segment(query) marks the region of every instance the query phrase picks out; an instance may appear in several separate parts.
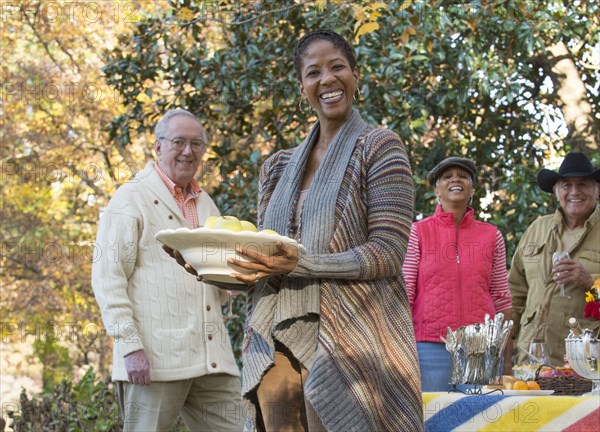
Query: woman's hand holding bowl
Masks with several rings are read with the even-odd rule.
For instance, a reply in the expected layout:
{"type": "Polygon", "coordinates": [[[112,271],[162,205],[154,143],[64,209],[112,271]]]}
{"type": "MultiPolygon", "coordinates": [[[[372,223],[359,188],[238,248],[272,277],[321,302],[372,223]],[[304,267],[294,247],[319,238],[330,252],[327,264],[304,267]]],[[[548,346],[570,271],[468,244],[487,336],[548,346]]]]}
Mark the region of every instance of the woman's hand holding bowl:
{"type": "Polygon", "coordinates": [[[276,250],[273,255],[265,255],[251,249],[243,247],[235,248],[238,253],[244,256],[251,261],[244,261],[233,258],[228,258],[228,263],[253,271],[253,273],[246,275],[238,273],[232,273],[230,276],[248,285],[254,285],[264,278],[283,274],[287,274],[294,270],[299,260],[299,251],[297,246],[285,245],[280,241],[275,244],[276,250]]]}

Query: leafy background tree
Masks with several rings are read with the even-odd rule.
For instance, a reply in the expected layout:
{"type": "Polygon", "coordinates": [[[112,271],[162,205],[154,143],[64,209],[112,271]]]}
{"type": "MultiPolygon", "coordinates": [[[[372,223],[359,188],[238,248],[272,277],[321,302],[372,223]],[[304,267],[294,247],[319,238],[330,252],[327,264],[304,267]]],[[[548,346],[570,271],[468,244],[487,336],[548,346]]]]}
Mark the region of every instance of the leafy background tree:
{"type": "MultiPolygon", "coordinates": [[[[113,123],[112,138],[125,142],[131,138],[131,125],[136,125],[138,133],[147,131],[165,108],[183,106],[199,114],[212,133],[213,155],[208,161],[208,173],[218,172],[222,180],[212,191],[222,212],[253,220],[256,179],[260,162],[275,150],[300,144],[315,116],[298,108],[298,88],[292,60],[295,43],[304,32],[323,27],[334,28],[356,43],[363,92],[357,106],[370,121],[393,128],[407,144],[415,174],[416,196],[425,198],[416,202],[417,218],[433,212],[433,192],[425,183],[426,172],[445,156],[459,154],[473,158],[481,166],[474,206],[506,235],[509,257],[528,224],[539,215],[547,213],[550,198],[535,188],[535,172],[551,158],[571,149],[592,153],[598,150],[598,73],[594,66],[593,48],[598,41],[597,3],[579,2],[566,7],[561,1],[542,4],[529,1],[455,3],[442,1],[414,2],[300,2],[276,8],[272,2],[219,2],[216,9],[204,2],[178,1],[162,16],[150,17],[134,29],[133,36],[106,58],[106,79],[130,102],[129,110],[113,123]],[[566,85],[582,89],[575,98],[567,97],[562,90],[566,85]],[[132,98],[144,91],[149,99],[132,98]],[[564,131],[555,130],[565,122],[564,131]]],[[[241,335],[241,321],[237,321],[233,334],[241,335]]]]}
{"type": "Polygon", "coordinates": [[[129,178],[141,153],[137,143],[124,147],[110,146],[107,127],[122,109],[118,96],[106,85],[101,70],[103,49],[111,49],[117,43],[116,34],[128,31],[140,10],[131,8],[132,2],[91,3],[23,1],[1,4],[2,82],[0,132],[2,143],[0,150],[2,197],[0,205],[2,246],[0,260],[2,268],[0,292],[2,399],[26,386],[31,390],[39,390],[38,383],[24,378],[40,374],[42,389],[51,390],[65,377],[80,376],[92,364],[102,376],[109,372],[111,341],[105,334],[90,284],[90,273],[99,205],[113,193],[117,186],[129,178]]]}
{"type": "Polygon", "coordinates": [[[113,125],[113,137],[121,142],[131,139],[131,124],[144,133],[166,107],[184,106],[199,114],[212,132],[213,152],[211,171],[217,168],[223,180],[213,192],[223,211],[251,219],[253,208],[246,204],[254,199],[258,163],[274,150],[299,144],[315,116],[298,108],[298,87],[291,60],[295,42],[305,32],[322,27],[334,28],[355,42],[361,75],[361,96],[357,106],[370,121],[393,128],[407,144],[413,165],[418,196],[427,198],[416,203],[417,215],[431,214],[434,194],[425,183],[426,172],[445,155],[460,154],[473,158],[481,168],[474,206],[507,234],[509,253],[528,224],[540,214],[547,213],[549,197],[539,193],[534,184],[536,171],[550,160],[572,149],[592,154],[598,151],[598,56],[594,49],[598,42],[598,5],[594,2],[564,2],[498,1],[461,3],[440,1],[414,2],[300,2],[275,9],[273,2],[219,2],[215,9],[205,2],[177,1],[163,14],[140,23],[122,46],[108,55],[105,71],[109,83],[129,100],[129,109],[113,125]],[[152,103],[131,97],[145,91],[152,103]],[[579,88],[579,94],[567,96],[564,88],[579,88]],[[217,41],[206,36],[215,32],[220,36],[217,41]],[[127,139],[119,132],[126,129],[127,139]]]}
{"type": "MultiPolygon", "coordinates": [[[[540,167],[555,163],[569,150],[585,151],[598,164],[600,76],[598,47],[600,43],[598,3],[591,1],[388,1],[232,1],[159,0],[136,3],[124,1],[104,2],[99,14],[71,7],[71,18],[63,12],[60,20],[45,2],[24,1],[2,12],[2,104],[0,160],[2,164],[2,291],[1,298],[3,352],[36,339],[32,361],[44,365],[47,389],[81,365],[93,364],[104,377],[110,362],[110,341],[100,330],[97,337],[86,337],[83,327],[93,331],[102,322],[88,282],[97,218],[115,189],[151,159],[152,128],[164,110],[182,106],[197,114],[208,128],[212,146],[199,175],[223,213],[254,221],[258,167],[274,150],[299,145],[316,118],[313,112],[299,108],[299,92],[292,59],[296,40],[310,29],[334,28],[354,43],[357,52],[361,92],[355,105],[370,122],[395,130],[407,145],[413,169],[416,190],[416,219],[432,213],[434,206],[433,190],[425,183],[426,172],[446,155],[464,155],[475,159],[479,167],[474,207],[483,218],[499,226],[506,238],[509,259],[522,233],[533,219],[554,209],[553,198],[536,190],[535,175],[540,167]],[[79,326],[73,339],[64,337],[65,322],[79,326]],[[27,335],[37,325],[44,338],[27,335]],[[26,323],[25,336],[15,325],[26,323]]],[[[242,318],[229,320],[235,347],[239,347],[242,318]]],[[[242,315],[244,297],[236,297],[235,310],[242,315]]]]}

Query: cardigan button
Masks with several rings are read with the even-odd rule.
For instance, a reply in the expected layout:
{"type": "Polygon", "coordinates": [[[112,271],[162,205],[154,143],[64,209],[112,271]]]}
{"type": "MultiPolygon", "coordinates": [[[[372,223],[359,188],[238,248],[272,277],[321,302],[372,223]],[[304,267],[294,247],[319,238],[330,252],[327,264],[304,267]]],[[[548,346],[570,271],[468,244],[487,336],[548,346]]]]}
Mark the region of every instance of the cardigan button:
{"type": "Polygon", "coordinates": [[[158,200],[154,200],[154,204],[159,204],[159,201],[158,200]]]}
{"type": "Polygon", "coordinates": [[[212,335],[208,335],[208,339],[210,342],[213,338],[213,336],[212,335]]]}
{"type": "Polygon", "coordinates": [[[173,219],[173,215],[169,215],[168,217],[171,221],[173,219]]]}
{"type": "Polygon", "coordinates": [[[206,310],[209,311],[211,310],[211,306],[209,305],[207,305],[206,310]]]}
{"type": "Polygon", "coordinates": [[[216,368],[217,366],[218,365],[214,362],[212,362],[211,365],[212,368],[216,368]]]}

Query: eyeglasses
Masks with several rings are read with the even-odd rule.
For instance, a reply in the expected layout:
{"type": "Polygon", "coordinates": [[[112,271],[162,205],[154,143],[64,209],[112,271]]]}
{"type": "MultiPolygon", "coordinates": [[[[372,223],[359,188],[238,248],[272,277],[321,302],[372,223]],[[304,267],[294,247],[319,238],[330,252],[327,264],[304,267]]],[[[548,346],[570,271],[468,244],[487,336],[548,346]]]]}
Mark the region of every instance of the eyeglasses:
{"type": "Polygon", "coordinates": [[[173,147],[178,150],[182,150],[185,149],[189,142],[190,147],[193,152],[199,152],[207,150],[207,143],[200,139],[195,139],[187,140],[182,138],[178,138],[170,139],[162,138],[170,142],[173,147]]]}

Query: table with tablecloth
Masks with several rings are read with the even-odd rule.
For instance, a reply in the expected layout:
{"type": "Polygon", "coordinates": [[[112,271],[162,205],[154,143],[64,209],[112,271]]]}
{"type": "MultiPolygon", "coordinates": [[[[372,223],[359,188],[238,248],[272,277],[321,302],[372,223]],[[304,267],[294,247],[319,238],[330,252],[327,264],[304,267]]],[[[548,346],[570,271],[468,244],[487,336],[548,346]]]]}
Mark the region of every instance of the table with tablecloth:
{"type": "Polygon", "coordinates": [[[426,432],[459,431],[537,431],[600,432],[600,396],[530,396],[526,395],[510,396],[496,394],[480,395],[469,395],[453,392],[451,393],[423,393],[423,403],[426,432]]]}

